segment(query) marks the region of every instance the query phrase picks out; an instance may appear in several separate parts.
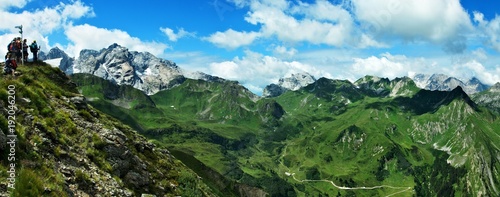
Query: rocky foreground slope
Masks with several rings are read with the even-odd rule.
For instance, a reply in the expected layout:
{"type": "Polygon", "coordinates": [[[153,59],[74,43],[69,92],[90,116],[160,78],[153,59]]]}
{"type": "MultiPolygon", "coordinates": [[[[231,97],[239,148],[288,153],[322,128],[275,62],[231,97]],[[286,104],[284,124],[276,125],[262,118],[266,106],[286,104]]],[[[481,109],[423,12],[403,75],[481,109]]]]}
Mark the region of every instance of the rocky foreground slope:
{"type": "Polygon", "coordinates": [[[86,98],[79,94],[74,83],[60,70],[41,63],[37,65],[20,66],[18,70],[24,74],[15,78],[7,76],[0,79],[0,150],[1,154],[0,171],[0,196],[139,196],[143,194],[151,194],[159,196],[213,196],[211,189],[201,181],[200,177],[171,155],[168,150],[156,147],[129,127],[98,111],[86,103],[86,98]]]}

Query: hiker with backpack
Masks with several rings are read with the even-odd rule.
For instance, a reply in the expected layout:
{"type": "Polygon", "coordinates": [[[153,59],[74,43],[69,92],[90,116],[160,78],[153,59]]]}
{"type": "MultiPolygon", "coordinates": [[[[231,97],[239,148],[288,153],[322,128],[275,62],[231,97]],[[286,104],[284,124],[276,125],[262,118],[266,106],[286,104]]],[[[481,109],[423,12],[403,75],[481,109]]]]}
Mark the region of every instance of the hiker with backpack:
{"type": "Polygon", "coordinates": [[[38,52],[40,49],[40,48],[37,44],[35,39],[29,47],[30,47],[30,50],[33,54],[33,60],[34,62],[38,61],[38,52]]]}
{"type": "Polygon", "coordinates": [[[22,44],[21,39],[22,38],[18,37],[17,36],[15,44],[16,46],[15,51],[16,57],[16,61],[19,62],[21,61],[22,55],[22,44]]]}
{"type": "Polygon", "coordinates": [[[17,68],[17,63],[14,57],[13,53],[9,52],[8,52],[6,56],[6,59],[4,69],[3,67],[4,74],[8,74],[14,76],[17,68]]]}
{"type": "MultiPolygon", "coordinates": [[[[17,48],[16,42],[16,38],[14,38],[8,45],[7,47],[8,51],[7,55],[11,54],[10,55],[11,58],[16,58],[15,56],[17,48]]],[[[7,56],[6,57],[7,59],[7,56]]]]}
{"type": "Polygon", "coordinates": [[[29,53],[28,52],[28,47],[29,47],[27,43],[27,39],[24,39],[22,47],[23,57],[24,62],[27,62],[29,53]]]}

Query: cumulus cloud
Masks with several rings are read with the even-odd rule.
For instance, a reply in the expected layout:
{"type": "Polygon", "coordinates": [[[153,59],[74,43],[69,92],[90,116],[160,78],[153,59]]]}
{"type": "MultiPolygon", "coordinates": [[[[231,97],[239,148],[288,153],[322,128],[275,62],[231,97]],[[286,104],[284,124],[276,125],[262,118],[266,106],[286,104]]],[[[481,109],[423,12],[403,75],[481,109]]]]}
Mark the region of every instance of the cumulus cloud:
{"type": "Polygon", "coordinates": [[[497,51],[500,52],[500,16],[496,15],[495,18],[490,21],[485,20],[483,14],[479,12],[474,12],[474,21],[478,23],[478,26],[484,36],[485,38],[486,36],[486,40],[487,44],[497,51]]]}
{"type": "Polygon", "coordinates": [[[379,57],[373,56],[366,58],[355,58],[352,66],[350,69],[351,73],[358,78],[364,77],[360,75],[370,75],[382,77],[387,77],[391,79],[398,77],[407,76],[411,75],[411,73],[427,73],[428,70],[432,70],[432,67],[435,67],[436,62],[429,61],[423,58],[409,58],[404,55],[393,55],[389,53],[383,53],[379,57]]]}
{"type": "Polygon", "coordinates": [[[472,59],[472,60],[462,63],[456,64],[450,69],[448,73],[449,73],[453,76],[459,77],[465,79],[470,79],[471,77],[475,77],[482,81],[484,83],[492,85],[498,82],[500,82],[500,65],[497,65],[493,68],[488,69],[480,62],[476,60],[472,59]]]}
{"type": "Polygon", "coordinates": [[[284,46],[276,46],[274,49],[274,53],[282,57],[291,57],[298,53],[298,50],[294,48],[288,48],[284,46]]]}
{"type": "Polygon", "coordinates": [[[357,29],[353,18],[349,12],[341,5],[335,5],[328,1],[324,0],[319,0],[312,4],[300,2],[293,4],[289,1],[281,0],[260,0],[242,1],[232,1],[238,6],[248,6],[250,10],[245,18],[247,22],[256,26],[260,26],[259,31],[243,42],[233,43],[236,41],[229,39],[232,35],[246,35],[246,32],[241,32],[231,29],[225,32],[218,32],[212,35],[208,40],[218,46],[234,48],[250,44],[257,38],[264,38],[268,39],[275,38],[283,42],[307,42],[318,45],[322,44],[339,47],[348,45],[356,48],[377,47],[385,46],[357,29]]]}
{"type": "Polygon", "coordinates": [[[216,45],[217,46],[224,48],[232,49],[251,44],[259,35],[259,33],[255,32],[239,32],[232,29],[228,29],[227,31],[223,32],[217,32],[207,37],[203,38],[203,39],[208,41],[216,45]]]}
{"type": "Polygon", "coordinates": [[[378,37],[390,36],[388,37],[396,36],[408,41],[419,40],[429,41],[434,43],[443,44],[445,51],[456,53],[465,51],[465,41],[456,41],[465,39],[462,35],[466,32],[470,32],[473,28],[469,15],[461,5],[459,0],[444,0],[440,1],[428,0],[352,0],[354,8],[354,12],[358,20],[368,27],[367,30],[378,37]]]}
{"type": "Polygon", "coordinates": [[[123,46],[128,48],[133,51],[146,51],[158,56],[163,54],[164,50],[168,48],[168,45],[161,43],[155,42],[151,42],[143,41],[136,37],[131,36],[126,32],[116,29],[110,29],[100,28],[87,24],[83,24],[85,25],[80,25],[67,27],[65,33],[67,37],[71,43],[68,46],[66,51],[71,55],[77,57],[82,49],[93,49],[97,50],[105,48],[114,43],[117,43],[123,46]]]}
{"type": "Polygon", "coordinates": [[[169,28],[160,28],[160,32],[161,31],[168,37],[170,41],[175,42],[179,39],[187,36],[194,37],[195,35],[195,33],[190,32],[186,31],[182,28],[179,29],[177,33],[173,32],[175,31],[169,28]]]}
{"type": "Polygon", "coordinates": [[[443,58],[439,59],[419,58],[413,58],[402,55],[393,55],[389,53],[384,53],[377,57],[373,56],[366,58],[355,58],[353,63],[349,71],[356,78],[363,77],[360,75],[370,75],[382,77],[387,77],[391,79],[398,77],[407,76],[411,77],[418,73],[427,74],[444,74],[466,80],[476,77],[484,83],[492,85],[493,84],[500,81],[500,65],[492,66],[485,66],[483,62],[487,59],[486,52],[481,48],[462,55],[458,57],[450,59],[443,58]]]}
{"type": "Polygon", "coordinates": [[[246,21],[254,25],[261,25],[262,36],[269,37],[276,36],[279,40],[289,42],[301,42],[305,41],[315,44],[325,44],[335,46],[340,46],[350,39],[349,37],[353,28],[352,18],[349,13],[337,6],[333,5],[326,1],[318,1],[317,4],[301,4],[300,7],[291,8],[285,3],[279,3],[270,4],[267,2],[254,1],[251,7],[251,11],[245,18],[246,21]],[[287,13],[287,10],[293,10],[297,14],[305,15],[306,17],[302,19],[297,19],[294,15],[287,13]],[[329,16],[328,13],[338,13],[329,16]]]}
{"type": "Polygon", "coordinates": [[[210,72],[208,73],[231,80],[237,80],[244,84],[251,84],[255,87],[260,87],[259,93],[267,85],[273,83],[277,83],[278,79],[281,77],[303,72],[307,72],[317,77],[321,77],[323,76],[331,78],[331,75],[326,72],[316,68],[316,67],[296,61],[285,61],[276,57],[268,56],[258,53],[250,51],[246,51],[244,57],[235,57],[232,61],[214,62],[209,65],[210,72]]]}
{"type": "Polygon", "coordinates": [[[0,10],[6,10],[11,7],[15,7],[20,8],[24,7],[30,0],[14,0],[16,1],[8,0],[0,0],[0,10]]]}
{"type": "MultiPolygon", "coordinates": [[[[13,27],[23,24],[24,37],[29,39],[29,41],[33,40],[37,40],[37,43],[42,46],[42,50],[50,48],[47,35],[55,31],[63,28],[71,24],[75,20],[84,17],[93,17],[95,14],[92,8],[78,0],[76,1],[72,1],[68,4],[64,3],[60,3],[54,6],[36,10],[32,12],[26,11],[15,13],[9,12],[7,8],[12,7],[16,7],[21,8],[25,6],[28,1],[19,1],[5,1],[0,2],[0,18],[5,19],[17,19],[15,20],[5,20],[0,23],[0,31],[7,32],[1,37],[9,37],[0,40],[0,45],[5,47],[12,38],[8,38],[15,36],[15,37],[20,36],[17,29],[13,27]]],[[[2,47],[0,49],[0,53],[4,54],[7,50],[2,47]]]]}

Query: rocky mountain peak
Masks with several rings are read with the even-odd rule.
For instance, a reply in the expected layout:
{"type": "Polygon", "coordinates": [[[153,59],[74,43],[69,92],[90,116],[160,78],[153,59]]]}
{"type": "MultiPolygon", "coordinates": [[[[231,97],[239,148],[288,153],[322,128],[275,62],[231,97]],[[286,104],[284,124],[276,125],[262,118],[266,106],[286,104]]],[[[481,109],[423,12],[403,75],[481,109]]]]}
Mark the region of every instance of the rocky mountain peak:
{"type": "Polygon", "coordinates": [[[50,59],[63,58],[69,58],[69,57],[64,51],[57,47],[55,47],[51,49],[47,54],[43,54],[43,57],[38,57],[42,60],[50,59]]]}
{"type": "Polygon", "coordinates": [[[478,79],[474,77],[469,80],[465,82],[457,78],[448,76],[443,74],[434,74],[430,75],[422,74],[417,74],[412,77],[416,85],[420,88],[430,90],[451,91],[460,85],[467,94],[472,94],[486,90],[488,86],[484,84],[478,79]]]}
{"type": "Polygon", "coordinates": [[[491,92],[499,92],[500,94],[500,82],[497,82],[497,83],[490,87],[489,90],[491,92]]]}
{"type": "Polygon", "coordinates": [[[266,97],[275,97],[280,95],[289,90],[295,91],[299,89],[315,82],[316,78],[310,74],[308,73],[296,73],[298,74],[293,74],[289,77],[283,78],[278,79],[278,84],[271,84],[265,87],[263,92],[263,96],[266,97]]]}
{"type": "Polygon", "coordinates": [[[106,48],[99,51],[91,50],[82,50],[79,57],[71,68],[63,70],[68,74],[79,73],[88,73],[111,81],[120,85],[130,85],[150,95],[175,86],[183,82],[185,78],[176,64],[170,61],[159,58],[147,52],[142,52],[130,51],[126,48],[115,43],[106,48]]]}
{"type": "Polygon", "coordinates": [[[295,74],[292,74],[291,77],[285,78],[281,78],[279,81],[278,85],[279,85],[285,88],[289,89],[293,91],[297,90],[303,87],[315,82],[316,81],[315,77],[311,75],[308,73],[299,73],[295,74]]]}

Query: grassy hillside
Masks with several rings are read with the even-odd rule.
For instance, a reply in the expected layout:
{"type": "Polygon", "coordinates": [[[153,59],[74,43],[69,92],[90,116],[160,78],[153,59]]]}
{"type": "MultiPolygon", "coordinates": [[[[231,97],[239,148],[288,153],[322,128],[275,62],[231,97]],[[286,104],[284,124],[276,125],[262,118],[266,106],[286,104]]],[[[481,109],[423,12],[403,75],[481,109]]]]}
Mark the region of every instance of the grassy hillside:
{"type": "Polygon", "coordinates": [[[68,77],[57,68],[53,68],[43,63],[29,63],[17,69],[23,74],[17,77],[3,76],[0,80],[0,138],[1,161],[0,166],[0,195],[21,196],[93,196],[98,195],[139,196],[143,194],[153,194],[161,196],[214,196],[216,193],[203,183],[194,172],[172,156],[168,150],[156,146],[124,124],[90,106],[78,92],[76,84],[70,81],[68,77]],[[9,132],[16,136],[15,149],[11,149],[9,132]],[[14,177],[12,181],[7,177],[14,177]],[[12,169],[16,172],[9,173],[12,169]]]}
{"type": "Polygon", "coordinates": [[[99,83],[77,82],[85,95],[92,95],[102,99],[92,104],[99,108],[110,109],[111,115],[142,128],[142,133],[159,145],[168,147],[184,162],[191,163],[194,170],[203,173],[203,178],[211,180],[225,180],[210,186],[220,190],[235,191],[235,182],[255,189],[260,188],[271,196],[444,196],[482,195],[495,196],[499,194],[500,120],[487,109],[477,105],[459,88],[449,92],[419,90],[409,78],[400,78],[391,81],[367,76],[353,84],[348,81],[321,78],[314,83],[297,91],[291,91],[272,99],[259,99],[237,83],[229,81],[208,82],[199,80],[188,80],[179,86],[152,96],[143,102],[153,101],[148,107],[127,109],[116,104],[116,98],[104,98],[102,91],[98,92],[99,83]],[[98,88],[88,88],[97,84],[98,88]]]}

